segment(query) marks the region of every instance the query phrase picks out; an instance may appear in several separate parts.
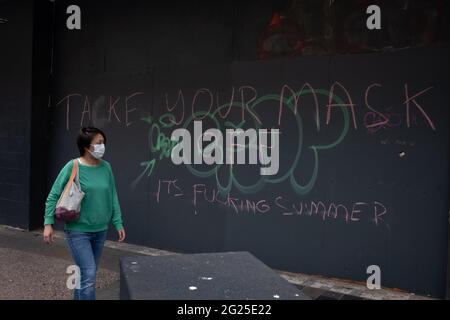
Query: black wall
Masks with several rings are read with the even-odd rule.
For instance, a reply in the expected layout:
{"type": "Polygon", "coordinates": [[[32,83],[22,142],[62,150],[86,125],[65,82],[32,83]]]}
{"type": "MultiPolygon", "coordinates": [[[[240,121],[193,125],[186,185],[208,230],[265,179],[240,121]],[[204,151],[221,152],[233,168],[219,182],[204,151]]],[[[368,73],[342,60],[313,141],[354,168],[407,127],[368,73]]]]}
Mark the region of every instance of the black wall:
{"type": "Polygon", "coordinates": [[[51,136],[49,116],[51,99],[50,88],[52,55],[53,25],[54,6],[52,1],[38,1],[35,1],[33,15],[33,48],[32,85],[32,97],[30,137],[30,176],[29,229],[37,228],[42,226],[42,213],[45,208],[46,192],[46,183],[49,145],[51,136]]]}
{"type": "MultiPolygon", "coordinates": [[[[129,242],[184,252],[248,250],[273,268],[365,281],[367,277],[366,268],[373,264],[381,266],[383,285],[441,297],[445,294],[448,222],[448,110],[445,95],[448,90],[448,49],[412,49],[392,53],[275,59],[270,61],[256,60],[258,40],[273,12],[282,3],[261,1],[227,2],[191,1],[158,3],[143,1],[120,3],[77,1],[82,9],[82,30],[70,31],[65,28],[65,9],[69,2],[56,1],[56,13],[50,156],[47,191],[63,164],[70,158],[77,156],[75,137],[80,125],[96,125],[109,135],[105,159],[113,164],[129,242]],[[263,182],[254,166],[235,167],[233,173],[241,187],[236,182],[213,203],[208,202],[219,188],[215,175],[209,175],[172,164],[166,138],[177,128],[185,124],[192,112],[192,101],[195,94],[201,92],[194,110],[208,111],[209,101],[207,88],[215,99],[204,126],[219,125],[222,130],[241,123],[241,90],[247,102],[255,92],[249,86],[257,90],[258,101],[245,114],[244,128],[256,127],[255,115],[260,119],[262,128],[278,128],[282,131],[280,174],[263,182]],[[277,122],[281,88],[286,84],[298,91],[306,81],[318,92],[320,129],[315,125],[314,100],[310,94],[300,102],[297,115],[284,108],[281,125],[277,122]],[[348,108],[334,107],[327,122],[327,107],[331,86],[336,80],[343,85],[354,102],[355,119],[348,108]],[[215,115],[217,99],[223,104],[228,103],[234,87],[236,106],[225,120],[215,115]],[[411,101],[408,119],[405,93],[406,87],[410,96],[428,89],[416,99],[419,107],[411,101]],[[264,200],[271,210],[253,210],[251,204],[264,200]],[[334,206],[341,208],[336,218],[326,212],[334,206]],[[184,114],[180,99],[173,110],[181,89],[185,104],[184,114]],[[389,117],[388,123],[375,125],[382,120],[379,111],[389,117]],[[286,174],[291,167],[297,184],[286,174]],[[371,87],[366,104],[365,97],[367,87],[371,87]],[[167,126],[171,119],[181,124],[167,126]],[[311,203],[319,208],[311,211],[311,203]]],[[[222,168],[216,176],[223,187],[230,173],[222,168]]],[[[338,88],[334,94],[348,102],[345,90],[338,88]]],[[[195,170],[208,171],[208,167],[196,165],[195,170]]],[[[117,237],[111,229],[110,238],[117,237]]]]}
{"type": "Polygon", "coordinates": [[[42,225],[42,215],[45,199],[47,151],[48,145],[44,139],[45,135],[49,136],[47,116],[48,112],[50,63],[51,55],[51,30],[53,18],[52,2],[46,1],[41,1],[19,0],[21,1],[0,1],[0,8],[0,38],[3,46],[0,55],[0,197],[0,223],[26,229],[32,229],[42,225]]]}
{"type": "Polygon", "coordinates": [[[0,37],[2,45],[0,64],[0,169],[0,223],[17,227],[28,228],[28,222],[30,159],[30,141],[31,99],[32,54],[33,10],[31,1],[1,1],[0,6],[0,17],[6,19],[5,23],[0,23],[0,37]]]}
{"type": "MultiPolygon", "coordinates": [[[[382,285],[440,297],[445,295],[448,228],[448,128],[449,48],[408,49],[396,52],[355,55],[333,55],[257,60],[259,40],[274,12],[285,6],[286,1],[164,1],[58,1],[55,6],[52,36],[52,5],[45,1],[0,1],[1,32],[2,47],[0,65],[0,223],[30,229],[42,225],[45,199],[58,172],[67,160],[78,156],[74,138],[81,125],[92,125],[102,128],[109,138],[105,157],[113,166],[126,229],[128,242],[183,252],[200,252],[248,250],[273,268],[364,281],[367,277],[366,268],[373,264],[381,266],[382,285]],[[279,128],[282,133],[280,143],[281,165],[279,174],[262,180],[255,166],[236,166],[233,170],[234,181],[229,190],[218,193],[231,176],[224,166],[211,175],[207,166],[176,166],[171,163],[167,139],[173,130],[184,125],[191,129],[192,101],[197,92],[199,98],[194,111],[208,111],[203,127],[219,126],[222,130],[233,126],[252,127],[271,128],[279,128]],[[301,96],[297,114],[285,106],[278,123],[281,87],[288,85],[297,92],[308,82],[317,92],[320,128],[315,122],[315,101],[311,94],[301,96]],[[82,9],[82,30],[66,29],[66,6],[77,3],[82,9]],[[354,106],[355,118],[349,107],[332,107],[327,121],[331,85],[337,81],[344,86],[334,93],[346,103],[350,94],[354,106]],[[223,119],[217,113],[217,104],[229,103],[234,88],[235,92],[232,111],[223,119]],[[409,104],[409,118],[405,94],[413,95],[426,90],[409,104]],[[242,99],[249,103],[242,120],[242,99]],[[336,217],[331,214],[334,205],[340,208],[336,217]],[[380,111],[389,119],[382,125],[380,111]],[[209,110],[209,91],[214,98],[209,110]],[[181,102],[180,93],[184,99],[184,113],[181,102]]],[[[116,233],[110,229],[110,239],[116,239],[116,233]]]]}

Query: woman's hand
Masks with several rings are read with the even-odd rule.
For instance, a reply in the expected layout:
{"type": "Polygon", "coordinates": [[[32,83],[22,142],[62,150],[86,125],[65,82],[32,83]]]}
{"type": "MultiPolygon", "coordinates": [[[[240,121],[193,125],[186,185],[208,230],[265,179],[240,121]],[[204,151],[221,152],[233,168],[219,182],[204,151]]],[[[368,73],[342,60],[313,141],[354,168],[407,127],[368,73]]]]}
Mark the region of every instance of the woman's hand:
{"type": "Polygon", "coordinates": [[[54,243],[53,242],[53,229],[52,225],[48,224],[49,225],[45,225],[44,229],[43,238],[44,236],[44,241],[48,244],[54,243]]]}
{"type": "Polygon", "coordinates": [[[118,231],[119,238],[118,241],[121,242],[124,240],[126,235],[125,234],[125,230],[123,229],[119,230],[118,231]]]}

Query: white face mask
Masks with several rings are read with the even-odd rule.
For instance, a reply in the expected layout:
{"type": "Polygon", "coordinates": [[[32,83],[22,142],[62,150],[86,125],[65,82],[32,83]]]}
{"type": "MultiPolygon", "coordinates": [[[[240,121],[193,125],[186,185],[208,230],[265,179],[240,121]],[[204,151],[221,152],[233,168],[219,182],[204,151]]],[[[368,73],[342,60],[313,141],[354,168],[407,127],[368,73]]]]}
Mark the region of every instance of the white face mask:
{"type": "Polygon", "coordinates": [[[98,159],[102,158],[105,152],[105,146],[102,142],[102,144],[92,144],[93,147],[94,145],[94,151],[90,151],[88,148],[88,150],[91,155],[97,159],[98,159]]]}

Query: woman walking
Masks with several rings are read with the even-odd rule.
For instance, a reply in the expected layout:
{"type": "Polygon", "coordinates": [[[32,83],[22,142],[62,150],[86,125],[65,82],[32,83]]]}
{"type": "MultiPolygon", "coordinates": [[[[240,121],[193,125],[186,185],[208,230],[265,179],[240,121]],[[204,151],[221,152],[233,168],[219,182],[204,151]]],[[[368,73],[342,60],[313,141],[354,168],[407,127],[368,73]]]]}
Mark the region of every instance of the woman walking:
{"type": "MultiPolygon", "coordinates": [[[[66,241],[76,265],[80,268],[79,288],[74,289],[74,300],[95,300],[96,274],[110,221],[117,231],[119,236],[119,241],[123,241],[125,237],[125,232],[122,222],[121,211],[116,190],[115,180],[110,163],[102,159],[105,150],[106,136],[100,129],[92,127],[83,127],[78,134],[77,141],[80,157],[76,159],[78,164],[81,189],[85,194],[81,203],[80,216],[78,220],[71,222],[65,222],[64,230],[66,241]]],[[[69,160],[64,166],[59,173],[47,197],[44,220],[44,241],[49,244],[53,242],[53,230],[55,207],[70,177],[73,165],[73,160],[69,160]]]]}

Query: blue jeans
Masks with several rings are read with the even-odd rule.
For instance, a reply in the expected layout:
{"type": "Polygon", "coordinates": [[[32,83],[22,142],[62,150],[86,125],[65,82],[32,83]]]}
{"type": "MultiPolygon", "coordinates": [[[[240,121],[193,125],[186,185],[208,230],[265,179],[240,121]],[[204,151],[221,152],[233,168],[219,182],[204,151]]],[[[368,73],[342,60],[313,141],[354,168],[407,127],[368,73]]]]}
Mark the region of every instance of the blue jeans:
{"type": "Polygon", "coordinates": [[[66,238],[67,243],[75,263],[80,268],[80,274],[79,289],[75,288],[74,291],[74,300],[95,300],[96,273],[99,265],[99,261],[107,234],[107,230],[98,232],[82,232],[65,230],[66,238]]]}

